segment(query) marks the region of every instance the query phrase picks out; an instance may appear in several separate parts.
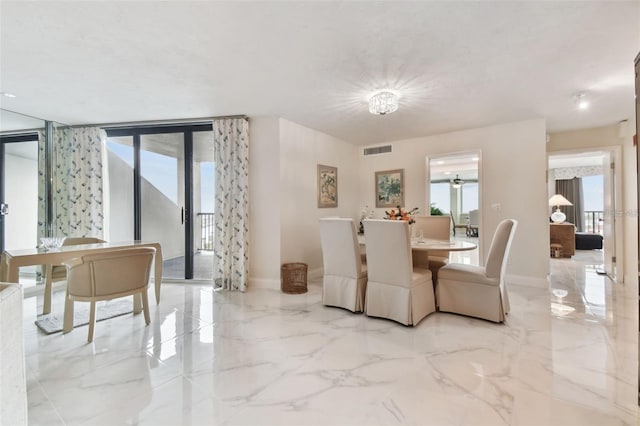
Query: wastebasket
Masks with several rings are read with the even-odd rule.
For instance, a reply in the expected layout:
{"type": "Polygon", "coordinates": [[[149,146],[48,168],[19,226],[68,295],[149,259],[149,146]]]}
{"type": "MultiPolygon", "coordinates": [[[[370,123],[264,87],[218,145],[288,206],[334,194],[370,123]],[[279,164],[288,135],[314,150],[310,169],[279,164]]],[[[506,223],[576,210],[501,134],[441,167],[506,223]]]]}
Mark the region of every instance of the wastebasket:
{"type": "Polygon", "coordinates": [[[288,294],[301,294],[307,292],[307,263],[286,263],[281,265],[281,291],[288,294]]]}

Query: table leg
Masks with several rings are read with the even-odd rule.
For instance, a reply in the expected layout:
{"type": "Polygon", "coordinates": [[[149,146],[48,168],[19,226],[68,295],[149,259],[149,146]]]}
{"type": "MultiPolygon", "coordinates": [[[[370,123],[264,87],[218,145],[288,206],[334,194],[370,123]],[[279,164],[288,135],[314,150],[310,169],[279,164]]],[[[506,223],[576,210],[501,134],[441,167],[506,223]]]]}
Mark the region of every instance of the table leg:
{"type": "Polygon", "coordinates": [[[74,302],[69,297],[68,291],[65,295],[64,321],[63,322],[63,333],[69,333],[73,328],[74,306],[74,302]]]}
{"type": "Polygon", "coordinates": [[[160,289],[162,278],[163,261],[162,250],[160,244],[155,244],[154,247],[156,248],[155,261],[154,283],[155,285],[155,295],[156,303],[159,304],[160,298],[160,289]]]}
{"type": "Polygon", "coordinates": [[[51,311],[52,286],[52,265],[47,263],[45,270],[45,286],[44,291],[43,314],[49,314],[51,311]]]}
{"type": "Polygon", "coordinates": [[[7,258],[5,253],[1,253],[3,254],[0,257],[0,282],[7,282],[8,269],[7,264],[7,258]]]}

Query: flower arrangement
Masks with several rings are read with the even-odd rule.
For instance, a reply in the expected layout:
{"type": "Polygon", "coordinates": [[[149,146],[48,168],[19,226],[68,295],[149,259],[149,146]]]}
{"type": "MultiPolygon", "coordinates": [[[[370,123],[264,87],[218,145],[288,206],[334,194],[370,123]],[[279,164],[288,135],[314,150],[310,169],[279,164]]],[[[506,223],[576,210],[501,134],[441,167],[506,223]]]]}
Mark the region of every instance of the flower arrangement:
{"type": "Polygon", "coordinates": [[[408,211],[404,208],[397,206],[396,209],[392,209],[388,211],[385,211],[386,216],[385,219],[392,220],[402,220],[406,221],[410,224],[415,223],[414,215],[417,214],[419,209],[417,207],[412,209],[408,211]]]}

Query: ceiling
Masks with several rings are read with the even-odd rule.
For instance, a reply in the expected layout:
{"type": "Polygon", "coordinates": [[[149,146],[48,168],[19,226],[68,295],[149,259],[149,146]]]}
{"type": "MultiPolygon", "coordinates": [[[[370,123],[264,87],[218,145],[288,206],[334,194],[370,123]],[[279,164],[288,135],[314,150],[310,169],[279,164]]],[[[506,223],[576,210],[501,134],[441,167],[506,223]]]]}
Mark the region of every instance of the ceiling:
{"type": "Polygon", "coordinates": [[[549,132],[608,125],[630,117],[634,114],[633,61],[640,48],[640,2],[293,2],[200,2],[178,1],[154,2],[17,2],[0,1],[0,91],[14,93],[17,98],[0,97],[1,108],[68,124],[90,124],[197,118],[239,114],[282,117],[355,144],[366,145],[534,118],[546,118],[549,132]],[[400,110],[387,116],[374,116],[367,111],[367,97],[380,88],[394,90],[400,97],[400,110]],[[592,101],[589,110],[577,111],[572,97],[584,90],[592,101]]]}

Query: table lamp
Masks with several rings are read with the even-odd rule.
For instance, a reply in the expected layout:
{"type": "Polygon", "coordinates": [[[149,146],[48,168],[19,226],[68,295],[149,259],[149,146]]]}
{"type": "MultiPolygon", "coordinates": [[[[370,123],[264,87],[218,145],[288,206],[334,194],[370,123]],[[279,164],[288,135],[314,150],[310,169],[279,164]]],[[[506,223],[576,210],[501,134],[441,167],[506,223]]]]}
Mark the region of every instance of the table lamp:
{"type": "Polygon", "coordinates": [[[573,204],[563,196],[559,194],[554,194],[549,200],[549,206],[556,206],[556,210],[551,214],[551,220],[555,223],[563,223],[566,219],[566,215],[560,210],[560,206],[572,206],[573,204]]]}

